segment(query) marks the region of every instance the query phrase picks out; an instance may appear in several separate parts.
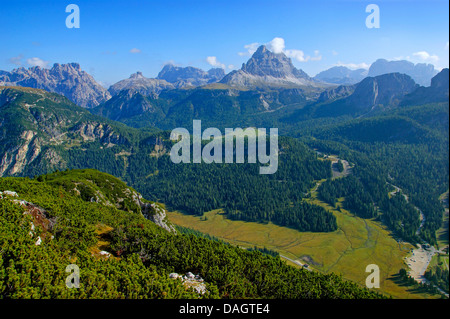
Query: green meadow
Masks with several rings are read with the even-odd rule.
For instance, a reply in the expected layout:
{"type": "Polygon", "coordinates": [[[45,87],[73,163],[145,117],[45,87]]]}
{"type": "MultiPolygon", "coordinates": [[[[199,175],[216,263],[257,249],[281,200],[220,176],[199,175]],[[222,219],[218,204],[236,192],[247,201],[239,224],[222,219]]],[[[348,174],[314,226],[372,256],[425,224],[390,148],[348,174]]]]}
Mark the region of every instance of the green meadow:
{"type": "MultiPolygon", "coordinates": [[[[406,267],[403,260],[413,246],[408,243],[397,241],[386,227],[377,221],[359,218],[342,208],[342,198],[340,199],[336,209],[316,198],[314,189],[308,201],[321,206],[334,214],[337,219],[338,229],[331,233],[303,232],[269,223],[262,223],[228,220],[221,210],[215,210],[205,213],[202,217],[183,214],[179,212],[168,212],[169,219],[175,224],[185,227],[191,228],[216,237],[232,244],[247,248],[256,246],[263,247],[279,252],[283,256],[303,264],[307,263],[310,269],[324,273],[334,272],[342,275],[346,279],[354,281],[363,286],[368,275],[365,268],[370,264],[377,264],[380,270],[380,291],[395,298],[434,298],[428,294],[418,294],[407,287],[396,284],[394,279],[401,268],[406,267]]],[[[297,267],[301,266],[290,261],[286,262],[297,267]]]]}

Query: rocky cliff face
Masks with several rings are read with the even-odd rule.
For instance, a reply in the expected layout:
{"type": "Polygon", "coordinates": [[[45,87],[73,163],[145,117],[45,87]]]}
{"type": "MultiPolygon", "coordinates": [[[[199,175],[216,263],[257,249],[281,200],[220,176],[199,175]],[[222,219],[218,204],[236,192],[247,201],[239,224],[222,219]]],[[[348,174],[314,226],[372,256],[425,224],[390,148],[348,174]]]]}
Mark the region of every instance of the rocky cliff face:
{"type": "Polygon", "coordinates": [[[156,203],[143,203],[140,198],[139,201],[141,207],[141,211],[144,217],[155,223],[157,225],[163,228],[172,233],[177,233],[175,227],[171,224],[167,218],[166,210],[160,205],[156,203]]]}
{"type": "Polygon", "coordinates": [[[118,82],[111,86],[108,90],[112,96],[116,95],[120,92],[124,90],[132,91],[147,96],[158,96],[161,91],[169,89],[173,89],[176,87],[174,85],[164,80],[160,79],[156,79],[148,78],[144,77],[141,72],[136,72],[138,73],[133,74],[127,79],[118,82]]]}
{"type": "MultiPolygon", "coordinates": [[[[367,114],[374,111],[384,110],[390,108],[397,107],[406,95],[414,91],[419,86],[408,75],[397,73],[391,73],[373,77],[368,77],[356,85],[352,94],[345,97],[332,100],[328,103],[323,103],[314,111],[316,116],[323,117],[344,115],[345,114],[354,116],[367,114]]],[[[349,93],[344,87],[336,88],[336,92],[328,92],[329,96],[347,95],[349,93]]],[[[326,98],[326,93],[323,93],[322,99],[326,98]]]]}
{"type": "Polygon", "coordinates": [[[349,97],[348,102],[354,105],[360,105],[361,108],[372,109],[377,106],[381,105],[385,107],[390,106],[398,105],[405,95],[410,93],[415,90],[418,86],[408,75],[397,73],[392,73],[373,77],[369,77],[360,82],[356,87],[354,93],[349,97]]]}
{"type": "Polygon", "coordinates": [[[444,69],[431,79],[431,85],[428,87],[419,87],[413,92],[409,94],[405,97],[401,103],[401,105],[417,105],[429,103],[442,102],[449,102],[449,68],[444,69]]]}
{"type": "Polygon", "coordinates": [[[164,80],[168,82],[173,84],[177,88],[187,87],[191,86],[194,87],[208,84],[217,82],[223,78],[225,74],[223,69],[219,68],[215,68],[211,69],[207,72],[197,68],[193,67],[181,67],[175,66],[171,64],[166,64],[163,68],[158,75],[156,79],[164,80]]]}
{"type": "Polygon", "coordinates": [[[0,176],[11,175],[20,175],[25,169],[39,160],[40,165],[45,162],[49,170],[65,168],[66,163],[61,156],[61,148],[70,149],[73,145],[77,145],[87,142],[99,142],[106,146],[127,144],[127,140],[110,124],[104,123],[102,119],[91,114],[86,110],[73,104],[67,99],[56,94],[37,89],[14,87],[0,87],[0,176]]]}
{"type": "Polygon", "coordinates": [[[326,90],[321,93],[317,101],[318,103],[337,99],[346,97],[350,95],[354,92],[356,85],[341,85],[335,88],[326,90]]]}
{"type": "Polygon", "coordinates": [[[295,68],[292,63],[291,59],[287,57],[284,53],[274,53],[268,50],[264,45],[260,46],[247,63],[243,64],[240,70],[231,72],[219,82],[233,86],[254,87],[281,86],[301,86],[314,84],[314,81],[303,71],[295,68]]]}
{"type": "Polygon", "coordinates": [[[51,69],[47,69],[36,66],[28,69],[22,68],[15,69],[10,72],[4,72],[0,73],[0,86],[19,86],[43,89],[49,92],[54,92],[63,95],[76,104],[80,106],[88,108],[96,106],[112,97],[108,91],[95,81],[93,77],[81,69],[80,65],[76,63],[60,64],[55,63],[51,69]]]}

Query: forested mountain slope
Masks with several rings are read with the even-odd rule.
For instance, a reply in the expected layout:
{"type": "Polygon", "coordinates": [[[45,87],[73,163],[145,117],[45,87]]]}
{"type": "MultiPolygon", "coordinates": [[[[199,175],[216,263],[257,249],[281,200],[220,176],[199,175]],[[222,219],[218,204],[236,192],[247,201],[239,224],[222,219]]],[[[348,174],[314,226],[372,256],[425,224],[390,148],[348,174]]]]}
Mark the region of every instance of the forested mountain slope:
{"type": "Polygon", "coordinates": [[[118,208],[101,201],[93,202],[84,195],[84,191],[77,192],[72,187],[84,184],[94,186],[101,195],[113,202],[120,202],[115,196],[128,188],[121,182],[110,175],[92,171],[67,171],[33,179],[23,178],[0,178],[0,225],[2,254],[0,258],[0,297],[5,298],[381,298],[379,294],[346,281],[335,275],[324,275],[288,266],[278,258],[247,250],[192,235],[174,234],[154,224],[131,206],[118,208]],[[201,277],[203,290],[169,277],[174,272],[183,274],[191,272],[201,277]],[[65,271],[66,267],[75,264],[80,270],[79,289],[67,289],[65,282],[68,275],[65,271]],[[95,181],[88,180],[93,176],[97,176],[95,181]]]}

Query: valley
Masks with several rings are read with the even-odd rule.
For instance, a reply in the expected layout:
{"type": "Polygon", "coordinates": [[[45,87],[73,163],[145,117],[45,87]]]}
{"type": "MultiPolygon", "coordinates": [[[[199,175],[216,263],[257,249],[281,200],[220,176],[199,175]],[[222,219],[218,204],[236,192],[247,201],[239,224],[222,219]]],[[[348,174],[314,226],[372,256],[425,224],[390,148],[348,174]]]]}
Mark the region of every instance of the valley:
{"type": "MultiPolygon", "coordinates": [[[[99,292],[91,284],[77,296],[199,297],[166,277],[172,273],[192,273],[205,280],[210,298],[334,298],[351,297],[376,298],[381,295],[398,299],[435,299],[441,297],[432,287],[416,284],[428,275],[435,288],[445,280],[445,257],[436,263],[435,246],[445,255],[442,245],[448,245],[448,68],[437,73],[430,69],[424,79],[408,68],[410,74],[390,72],[365,76],[363,72],[350,73],[341,69],[321,75],[343,85],[316,80],[295,67],[285,53],[274,53],[262,44],[240,69],[226,74],[216,69],[205,71],[194,68],[165,65],[157,78],[145,78],[141,71],[102,90],[78,64],[54,65],[50,70],[20,69],[1,73],[0,104],[0,191],[15,191],[24,199],[46,208],[49,218],[58,217],[63,221],[54,231],[55,241],[41,243],[32,250],[48,262],[42,247],[50,247],[56,264],[75,257],[92,267],[92,283],[101,282],[106,268],[120,279],[109,281],[107,291],[99,292]],[[176,127],[185,133],[183,152],[199,154],[212,145],[190,138],[203,132],[195,125],[201,121],[203,127],[214,126],[219,132],[231,127],[276,128],[276,151],[265,144],[244,142],[239,128],[235,130],[238,147],[229,149],[228,160],[211,160],[212,153],[174,162],[170,149],[178,147],[170,132],[176,127]],[[127,273],[124,263],[131,260],[131,273],[145,272],[146,280],[154,280],[161,285],[150,292],[135,282],[122,289],[119,284],[127,273]],[[273,174],[260,174],[258,164],[239,156],[251,150],[267,152],[277,165],[273,174]],[[368,264],[376,264],[380,270],[380,290],[364,290],[368,264]],[[62,74],[71,81],[56,86],[62,74]],[[430,81],[430,86],[420,86],[413,80],[430,81]],[[60,253],[68,247],[71,257],[60,253]],[[79,248],[71,237],[82,240],[79,248]],[[314,282],[303,287],[308,278],[314,282]],[[334,79],[340,73],[345,79],[334,79]],[[331,284],[321,285],[328,278],[331,284]]],[[[20,221],[20,209],[6,198],[1,198],[4,221],[11,210],[20,221]]],[[[22,238],[14,232],[14,224],[7,223],[3,230],[12,239],[22,238]]],[[[5,290],[8,296],[29,296],[25,290],[5,290]]],[[[226,153],[226,145],[215,142],[214,155],[226,153]]],[[[395,64],[376,61],[371,72],[376,72],[376,65],[389,69],[395,64]]],[[[23,248],[19,243],[10,250],[16,252],[33,244],[26,240],[23,248]]],[[[58,286],[44,296],[61,294],[63,287],[58,286]]],[[[233,142],[233,136],[225,134],[224,140],[233,142]]],[[[8,273],[8,283],[14,280],[14,273],[8,273]]]]}

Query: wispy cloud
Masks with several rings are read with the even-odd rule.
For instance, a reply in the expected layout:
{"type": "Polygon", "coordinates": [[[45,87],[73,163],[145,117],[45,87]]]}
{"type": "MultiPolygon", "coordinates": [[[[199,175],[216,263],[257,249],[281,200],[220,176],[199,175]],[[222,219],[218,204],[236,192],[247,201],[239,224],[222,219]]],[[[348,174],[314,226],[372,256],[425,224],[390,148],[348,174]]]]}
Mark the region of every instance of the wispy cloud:
{"type": "Polygon", "coordinates": [[[362,62],[363,63],[344,63],[340,61],[334,66],[343,66],[353,70],[360,69],[369,69],[370,65],[366,63],[362,62]]]}
{"type": "Polygon", "coordinates": [[[268,43],[266,45],[269,50],[277,54],[282,53],[284,52],[285,48],[285,41],[284,39],[279,37],[276,37],[273,39],[268,43]]]}
{"type": "Polygon", "coordinates": [[[206,59],[207,63],[214,67],[225,69],[226,69],[226,65],[220,62],[219,62],[215,56],[208,56],[206,59]]]}
{"type": "Polygon", "coordinates": [[[244,52],[238,52],[238,55],[243,56],[249,56],[253,55],[254,51],[255,53],[257,49],[261,44],[259,43],[252,43],[244,46],[244,48],[248,51],[244,52]]]}
{"type": "Polygon", "coordinates": [[[12,57],[8,59],[8,62],[17,66],[21,66],[22,64],[23,55],[21,54],[15,57],[12,57]]]}
{"type": "Polygon", "coordinates": [[[137,48],[132,48],[129,52],[133,54],[137,54],[141,53],[141,50],[137,48]]]}
{"type": "MultiPolygon", "coordinates": [[[[283,53],[287,56],[300,62],[314,61],[318,61],[322,59],[319,51],[317,50],[314,51],[314,56],[310,56],[305,54],[302,50],[294,49],[286,49],[285,40],[280,37],[275,37],[269,42],[264,44],[269,50],[277,54],[283,53]]],[[[251,56],[257,49],[262,43],[252,43],[244,46],[247,52],[237,52],[241,56],[251,56]]]]}
{"type": "Polygon", "coordinates": [[[49,62],[50,61],[45,61],[37,57],[34,57],[27,59],[27,63],[32,66],[37,66],[42,68],[46,68],[48,66],[49,62]]]}
{"type": "Polygon", "coordinates": [[[439,61],[439,57],[436,55],[429,54],[428,52],[424,51],[420,51],[412,54],[414,56],[418,58],[423,61],[429,62],[433,62],[435,63],[439,61]]]}

